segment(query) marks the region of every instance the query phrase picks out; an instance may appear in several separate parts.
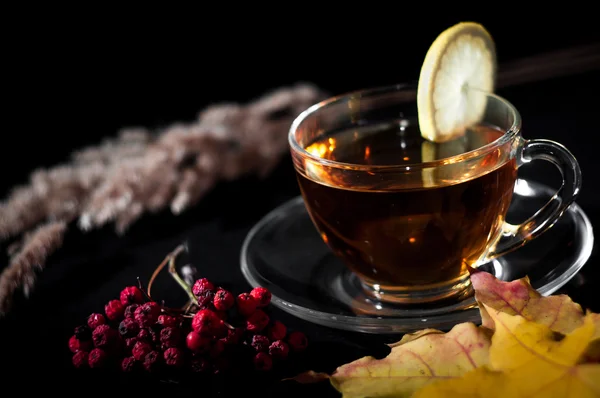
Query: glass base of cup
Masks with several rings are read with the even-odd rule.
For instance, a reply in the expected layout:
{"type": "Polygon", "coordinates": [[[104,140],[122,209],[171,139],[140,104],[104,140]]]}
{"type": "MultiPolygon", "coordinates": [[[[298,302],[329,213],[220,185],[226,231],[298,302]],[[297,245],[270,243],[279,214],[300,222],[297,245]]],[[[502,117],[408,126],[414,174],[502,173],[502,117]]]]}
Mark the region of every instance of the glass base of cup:
{"type": "MultiPolygon", "coordinates": [[[[449,330],[458,323],[467,322],[481,323],[480,314],[470,286],[464,288],[430,289],[420,293],[423,300],[435,300],[412,305],[381,300],[389,297],[402,299],[405,292],[383,290],[388,295],[381,295],[381,285],[377,296],[330,251],[315,228],[299,195],[262,217],[247,234],[240,255],[240,268],[249,285],[267,287],[272,293],[272,305],[304,320],[328,327],[356,332],[379,334],[407,333],[426,328],[449,330]]],[[[551,229],[522,248],[486,264],[481,264],[477,269],[490,273],[500,280],[510,281],[527,276],[538,292],[543,295],[552,294],[573,279],[574,284],[580,283],[578,272],[591,256],[594,245],[594,236],[592,226],[583,210],[575,202],[551,229]]],[[[544,205],[555,193],[554,189],[530,180],[519,180],[516,185],[508,220],[524,220],[544,205]]],[[[190,245],[201,261],[206,252],[203,246],[207,243],[202,240],[190,245]]],[[[219,279],[221,271],[217,269],[205,269],[208,278],[219,279]]]]}
{"type": "MultiPolygon", "coordinates": [[[[438,315],[461,309],[473,308],[476,304],[473,298],[473,292],[468,275],[462,277],[448,284],[439,285],[434,289],[405,291],[384,289],[380,286],[373,286],[364,281],[356,274],[345,268],[336,270],[327,263],[320,272],[319,279],[325,283],[328,294],[338,302],[351,309],[354,314],[365,316],[403,317],[408,316],[420,316],[424,317],[438,315]]],[[[330,258],[332,262],[338,260],[334,257],[330,258]]]]}
{"type": "Polygon", "coordinates": [[[426,304],[435,305],[442,302],[445,304],[452,301],[461,301],[473,295],[469,274],[467,273],[448,282],[428,286],[408,287],[388,286],[372,282],[361,280],[361,285],[365,294],[373,299],[383,302],[403,305],[408,307],[426,304]]]}

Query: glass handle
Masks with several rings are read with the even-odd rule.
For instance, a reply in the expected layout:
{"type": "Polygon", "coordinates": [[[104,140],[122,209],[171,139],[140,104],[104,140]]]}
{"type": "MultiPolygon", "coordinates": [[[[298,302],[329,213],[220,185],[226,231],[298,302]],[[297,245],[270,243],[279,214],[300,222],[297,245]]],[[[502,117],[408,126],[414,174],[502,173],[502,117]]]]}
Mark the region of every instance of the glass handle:
{"type": "Polygon", "coordinates": [[[498,240],[488,253],[483,263],[508,253],[522,246],[553,226],[578,196],[581,186],[582,175],[579,165],[575,157],[564,146],[551,140],[537,139],[524,141],[521,152],[519,167],[535,160],[543,160],[551,162],[558,168],[562,176],[562,185],[549,201],[532,216],[521,224],[515,225],[505,222],[502,228],[502,232],[498,240]]]}

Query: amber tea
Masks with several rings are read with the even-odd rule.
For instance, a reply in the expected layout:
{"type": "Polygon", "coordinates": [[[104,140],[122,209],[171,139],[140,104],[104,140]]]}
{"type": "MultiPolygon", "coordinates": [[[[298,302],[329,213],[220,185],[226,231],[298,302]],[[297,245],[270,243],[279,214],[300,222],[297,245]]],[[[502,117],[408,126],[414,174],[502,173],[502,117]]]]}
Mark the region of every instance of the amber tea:
{"type": "MultiPolygon", "coordinates": [[[[408,181],[383,176],[366,185],[354,175],[335,173],[324,165],[310,164],[305,175],[298,173],[299,184],[306,206],[313,221],[327,245],[366,283],[376,289],[406,292],[450,284],[464,278],[468,266],[474,264],[498,236],[511,200],[517,171],[516,160],[499,155],[501,151],[490,151],[477,162],[469,163],[470,169],[453,169],[445,179],[444,171],[433,168],[421,170],[420,179],[408,181]]],[[[436,144],[422,138],[416,123],[403,120],[390,124],[364,126],[320,135],[317,140],[305,146],[306,151],[323,159],[362,167],[392,165],[409,170],[412,165],[436,161],[475,150],[495,141],[504,134],[503,130],[490,126],[480,125],[468,130],[464,136],[449,142],[436,144]]]]}

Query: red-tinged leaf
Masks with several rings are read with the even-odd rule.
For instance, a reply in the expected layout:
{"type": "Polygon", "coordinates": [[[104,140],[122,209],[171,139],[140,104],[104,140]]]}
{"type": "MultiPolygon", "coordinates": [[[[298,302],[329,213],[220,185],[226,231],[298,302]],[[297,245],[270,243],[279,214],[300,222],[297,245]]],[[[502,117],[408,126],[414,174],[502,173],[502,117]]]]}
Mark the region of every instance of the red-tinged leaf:
{"type": "Polygon", "coordinates": [[[595,323],[590,314],[585,316],[580,326],[565,336],[557,338],[557,334],[544,325],[529,321],[518,315],[512,315],[487,307],[488,314],[493,318],[497,327],[490,348],[489,363],[470,372],[461,377],[432,383],[417,391],[413,398],[452,397],[475,397],[488,398],[499,397],[580,398],[600,396],[600,365],[592,364],[580,364],[580,359],[595,334],[595,323]]]}
{"type": "MultiPolygon", "coordinates": [[[[509,282],[502,281],[487,272],[476,272],[471,275],[471,279],[475,292],[475,297],[479,303],[510,315],[520,315],[526,319],[548,327],[553,331],[565,334],[582,325],[584,313],[580,305],[576,303],[567,295],[558,295],[545,297],[538,293],[531,285],[527,277],[509,282]]],[[[480,304],[483,326],[494,329],[494,322],[480,304]]]]}
{"type": "Polygon", "coordinates": [[[345,398],[354,397],[408,397],[418,389],[432,381],[461,376],[463,374],[487,363],[490,341],[488,331],[468,322],[455,326],[450,332],[444,333],[430,329],[407,336],[393,347],[389,355],[379,360],[372,357],[365,357],[339,367],[330,378],[331,383],[345,398]]]}
{"type": "Polygon", "coordinates": [[[408,397],[416,394],[420,397],[440,396],[507,397],[529,396],[533,397],[592,396],[598,392],[597,382],[600,378],[600,357],[600,315],[584,311],[566,295],[542,297],[530,284],[527,278],[505,283],[486,273],[478,272],[471,276],[483,320],[484,328],[467,323],[456,325],[448,334],[431,328],[407,334],[398,342],[390,345],[391,351],[387,357],[379,360],[372,357],[365,357],[339,367],[332,376],[310,373],[298,376],[297,381],[311,382],[329,379],[331,383],[345,398],[364,397],[408,397]]]}
{"type": "Polygon", "coordinates": [[[411,333],[408,333],[403,336],[401,340],[395,343],[387,344],[391,348],[408,343],[409,342],[428,335],[433,334],[443,334],[443,332],[439,330],[435,329],[425,329],[411,333]]]}
{"type": "MultiPolygon", "coordinates": [[[[567,295],[542,296],[531,285],[527,277],[509,282],[499,280],[489,273],[483,272],[476,272],[471,275],[471,279],[475,292],[475,296],[479,304],[483,326],[493,330],[495,325],[485,306],[510,315],[519,315],[528,320],[547,327],[553,331],[563,334],[568,334],[583,324],[584,312],[580,305],[576,303],[567,295]]],[[[586,353],[582,358],[582,362],[600,362],[600,314],[590,313],[590,317],[596,324],[596,335],[592,338],[586,353]]]]}

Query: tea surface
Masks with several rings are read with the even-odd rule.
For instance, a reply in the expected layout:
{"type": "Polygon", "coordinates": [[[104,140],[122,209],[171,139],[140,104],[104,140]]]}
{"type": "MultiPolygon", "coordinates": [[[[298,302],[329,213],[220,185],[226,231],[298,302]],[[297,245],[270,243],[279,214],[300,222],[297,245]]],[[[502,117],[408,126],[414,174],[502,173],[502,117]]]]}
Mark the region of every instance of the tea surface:
{"type": "MultiPolygon", "coordinates": [[[[328,181],[326,174],[321,173],[317,182],[298,173],[299,185],[308,210],[323,239],[354,271],[374,285],[412,288],[447,283],[464,276],[467,264],[474,264],[492,240],[496,238],[511,200],[516,173],[515,160],[501,161],[492,156],[481,163],[482,167],[466,179],[457,179],[458,183],[433,184],[407,190],[391,181],[375,190],[356,189],[351,180],[328,181]]],[[[361,165],[404,165],[436,160],[474,150],[499,138],[504,132],[492,127],[479,126],[471,130],[462,138],[442,144],[434,144],[423,139],[416,127],[406,122],[343,131],[327,135],[307,146],[307,151],[326,159],[361,165]]]]}

